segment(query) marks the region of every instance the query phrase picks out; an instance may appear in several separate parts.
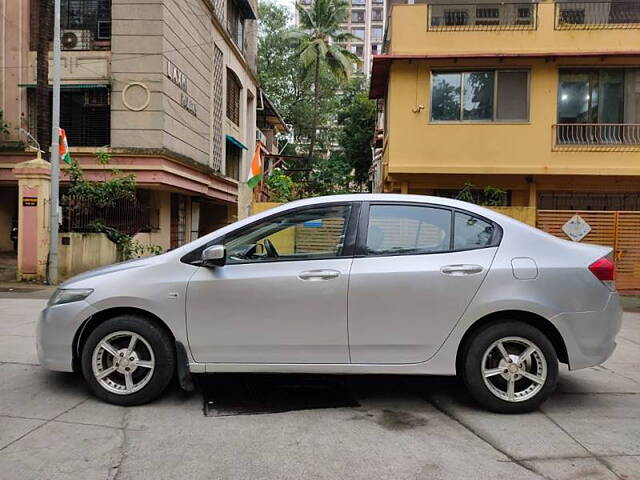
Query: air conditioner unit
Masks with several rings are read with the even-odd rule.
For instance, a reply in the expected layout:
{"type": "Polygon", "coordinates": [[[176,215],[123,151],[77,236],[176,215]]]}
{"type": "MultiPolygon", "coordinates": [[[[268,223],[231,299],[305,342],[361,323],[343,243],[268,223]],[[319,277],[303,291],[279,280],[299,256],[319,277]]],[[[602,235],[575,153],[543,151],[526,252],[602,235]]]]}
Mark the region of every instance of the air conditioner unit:
{"type": "Polygon", "coordinates": [[[61,46],[62,50],[93,50],[93,34],[91,30],[64,30],[61,35],[61,46]]]}
{"type": "Polygon", "coordinates": [[[263,132],[260,129],[256,129],[256,141],[258,141],[262,143],[262,145],[266,146],[266,137],[263,132]]]}

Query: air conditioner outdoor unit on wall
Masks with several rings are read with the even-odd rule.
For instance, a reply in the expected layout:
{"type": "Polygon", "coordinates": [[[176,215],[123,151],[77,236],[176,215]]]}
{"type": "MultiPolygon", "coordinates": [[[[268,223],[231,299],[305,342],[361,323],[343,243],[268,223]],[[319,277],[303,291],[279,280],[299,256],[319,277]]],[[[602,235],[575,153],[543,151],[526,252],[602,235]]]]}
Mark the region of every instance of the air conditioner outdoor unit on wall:
{"type": "Polygon", "coordinates": [[[262,131],[260,129],[256,128],[256,141],[260,141],[263,145],[266,145],[266,137],[262,131]]]}
{"type": "Polygon", "coordinates": [[[64,30],[61,35],[61,46],[62,50],[91,50],[93,47],[93,34],[91,30],[64,30]]]}

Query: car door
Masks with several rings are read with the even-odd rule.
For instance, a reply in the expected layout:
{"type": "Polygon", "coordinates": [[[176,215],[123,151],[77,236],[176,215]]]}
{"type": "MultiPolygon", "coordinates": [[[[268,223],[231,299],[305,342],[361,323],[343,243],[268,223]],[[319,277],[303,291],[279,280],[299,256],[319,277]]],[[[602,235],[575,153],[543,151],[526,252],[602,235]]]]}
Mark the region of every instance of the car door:
{"type": "Polygon", "coordinates": [[[437,351],[462,315],[486,276],[496,252],[501,230],[498,226],[477,216],[448,208],[423,204],[372,204],[363,206],[360,223],[357,248],[350,275],[348,316],[351,362],[359,363],[409,364],[426,361],[437,351]]]}
{"type": "Polygon", "coordinates": [[[343,203],[300,208],[261,220],[225,237],[226,265],[214,268],[200,267],[189,282],[186,303],[189,345],[196,361],[234,363],[348,363],[347,310],[348,275],[352,261],[359,203],[343,203]]]}

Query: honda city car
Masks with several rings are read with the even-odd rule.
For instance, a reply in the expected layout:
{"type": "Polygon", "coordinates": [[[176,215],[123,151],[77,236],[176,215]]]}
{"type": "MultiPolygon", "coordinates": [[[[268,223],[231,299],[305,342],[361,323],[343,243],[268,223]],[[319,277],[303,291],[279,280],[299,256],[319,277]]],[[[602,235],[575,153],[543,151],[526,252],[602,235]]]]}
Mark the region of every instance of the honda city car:
{"type": "Polygon", "coordinates": [[[623,315],[615,288],[612,248],[565,241],[486,208],[452,199],[413,195],[353,194],[295,201],[237,222],[164,254],[112,265],[76,276],[57,288],[38,321],[37,348],[41,365],[55,371],[81,371],[91,391],[102,400],[119,405],[137,405],[157,398],[175,376],[183,387],[190,388],[193,374],[227,372],[362,374],[459,375],[477,403],[492,411],[514,413],[534,410],[555,390],[560,362],[574,370],[601,364],[612,354],[623,315]]]}

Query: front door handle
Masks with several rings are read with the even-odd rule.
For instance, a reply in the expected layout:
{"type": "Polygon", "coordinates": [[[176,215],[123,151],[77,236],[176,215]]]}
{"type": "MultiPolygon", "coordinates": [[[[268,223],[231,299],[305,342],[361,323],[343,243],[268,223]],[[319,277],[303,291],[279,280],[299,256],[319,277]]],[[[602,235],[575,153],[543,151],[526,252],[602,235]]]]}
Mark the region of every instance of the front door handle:
{"type": "Polygon", "coordinates": [[[443,274],[455,276],[471,275],[480,273],[483,271],[483,267],[479,265],[469,264],[462,264],[458,265],[450,265],[444,266],[440,269],[443,274]]]}
{"type": "Polygon", "coordinates": [[[302,280],[308,280],[312,281],[323,280],[328,280],[333,279],[339,277],[340,272],[335,270],[311,270],[302,272],[297,276],[302,280]]]}

